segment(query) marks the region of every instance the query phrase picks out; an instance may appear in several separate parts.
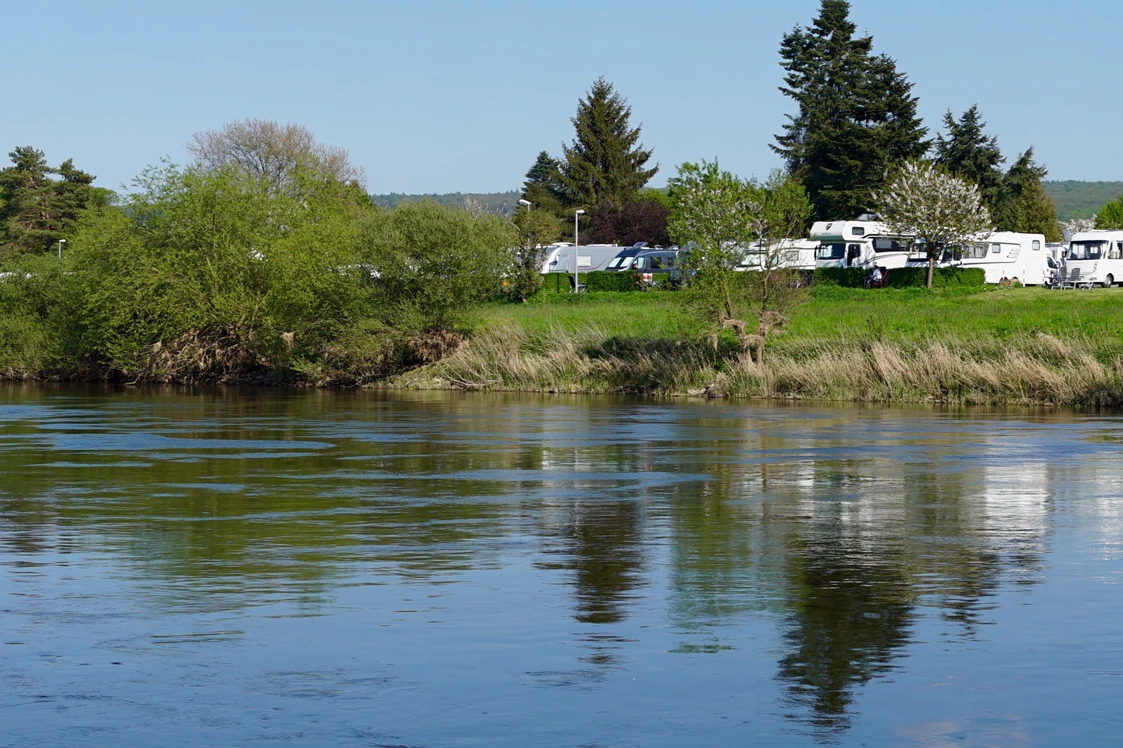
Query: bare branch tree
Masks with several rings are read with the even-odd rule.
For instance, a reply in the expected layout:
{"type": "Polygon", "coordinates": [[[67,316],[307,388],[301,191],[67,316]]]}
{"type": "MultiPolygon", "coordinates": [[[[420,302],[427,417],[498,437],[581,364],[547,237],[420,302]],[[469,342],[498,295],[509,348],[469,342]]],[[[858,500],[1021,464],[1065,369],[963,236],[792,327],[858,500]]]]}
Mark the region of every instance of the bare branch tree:
{"type": "Polygon", "coordinates": [[[992,221],[988,210],[982,203],[978,187],[952,176],[926,162],[909,162],[904,166],[899,175],[886,191],[877,196],[881,209],[881,218],[892,233],[917,236],[925,245],[928,261],[927,287],[932,288],[935,263],[947,245],[975,241],[992,231],[992,221]]]}
{"type": "Polygon", "coordinates": [[[277,187],[289,185],[297,171],[305,170],[346,183],[365,185],[365,175],[361,167],[352,164],[346,149],[316,142],[313,132],[302,126],[295,124],[280,124],[269,120],[247,119],[228,123],[218,130],[209,130],[196,133],[185,147],[200,166],[210,169],[233,167],[243,170],[251,176],[277,187]]]}

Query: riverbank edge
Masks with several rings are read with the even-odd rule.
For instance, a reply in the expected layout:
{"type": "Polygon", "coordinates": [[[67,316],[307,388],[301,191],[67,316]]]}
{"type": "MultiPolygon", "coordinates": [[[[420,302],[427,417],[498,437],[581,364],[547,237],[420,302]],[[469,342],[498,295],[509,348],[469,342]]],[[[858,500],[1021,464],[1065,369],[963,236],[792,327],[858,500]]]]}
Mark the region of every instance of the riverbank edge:
{"type": "Polygon", "coordinates": [[[0,381],[109,382],[120,384],[161,384],[407,390],[444,390],[638,396],[642,397],[870,403],[1048,406],[1074,408],[1123,408],[1123,359],[1087,340],[1063,340],[1044,333],[1025,333],[1010,339],[985,338],[896,341],[872,338],[853,340],[786,340],[769,349],[763,367],[753,364],[731,345],[714,346],[711,341],[613,338],[595,329],[530,333],[517,327],[481,331],[440,360],[392,375],[358,371],[323,372],[315,380],[295,372],[259,368],[204,376],[131,378],[108,372],[78,376],[14,369],[0,370],[0,381]]]}

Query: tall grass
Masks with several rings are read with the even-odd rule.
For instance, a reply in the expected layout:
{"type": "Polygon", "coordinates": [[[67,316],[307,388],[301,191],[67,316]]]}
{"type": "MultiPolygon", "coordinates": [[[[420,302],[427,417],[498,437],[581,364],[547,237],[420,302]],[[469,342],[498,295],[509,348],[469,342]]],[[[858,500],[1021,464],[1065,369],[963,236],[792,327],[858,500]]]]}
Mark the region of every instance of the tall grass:
{"type": "Polygon", "coordinates": [[[733,346],[613,336],[601,327],[590,325],[570,332],[557,326],[541,332],[512,327],[485,330],[452,357],[394,380],[397,386],[552,392],[627,393],[667,396],[804,399],[822,401],[929,402],[976,404],[1044,404],[1092,407],[1123,405],[1123,356],[1105,359],[1089,338],[1062,339],[1045,333],[1025,332],[1003,339],[972,335],[917,341],[824,338],[793,341],[770,355],[762,368],[743,358],[733,346]]]}

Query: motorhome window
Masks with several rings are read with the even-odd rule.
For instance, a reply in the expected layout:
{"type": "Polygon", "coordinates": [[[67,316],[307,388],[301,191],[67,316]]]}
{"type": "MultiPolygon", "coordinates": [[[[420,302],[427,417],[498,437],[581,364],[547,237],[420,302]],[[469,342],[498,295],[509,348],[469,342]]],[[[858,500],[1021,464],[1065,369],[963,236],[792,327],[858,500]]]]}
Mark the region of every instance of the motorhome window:
{"type": "Polygon", "coordinates": [[[676,257],[672,255],[666,258],[666,266],[669,268],[674,268],[676,265],[676,257]]]}
{"type": "MultiPolygon", "coordinates": [[[[961,261],[963,258],[963,251],[961,247],[957,245],[945,248],[942,254],[941,260],[942,262],[961,261]]],[[[925,251],[924,253],[918,253],[914,256],[925,260],[927,255],[925,251]]]]}
{"type": "Polygon", "coordinates": [[[639,257],[635,259],[633,267],[638,270],[643,270],[646,266],[646,257],[639,257]]]}
{"type": "Polygon", "coordinates": [[[902,252],[907,250],[907,246],[905,242],[897,239],[878,238],[873,240],[874,252],[902,252]]]}
{"type": "Polygon", "coordinates": [[[623,262],[625,258],[617,257],[612,259],[609,263],[607,267],[609,269],[614,269],[620,266],[622,262],[623,262]]]}
{"type": "Polygon", "coordinates": [[[819,247],[816,254],[817,259],[828,260],[839,260],[844,259],[846,250],[845,244],[840,243],[836,244],[824,244],[819,247]]]}
{"type": "Polygon", "coordinates": [[[1111,245],[1108,256],[1108,259],[1123,259],[1123,243],[1117,242],[1111,245]]]}
{"type": "Polygon", "coordinates": [[[656,255],[650,257],[650,269],[662,269],[664,266],[664,258],[660,256],[656,255]]]}
{"type": "Polygon", "coordinates": [[[853,227],[852,230],[852,236],[864,236],[865,232],[863,227],[853,227]]]}
{"type": "Polygon", "coordinates": [[[988,253],[988,245],[984,244],[976,244],[971,247],[970,257],[974,259],[981,259],[986,257],[988,253]]]}
{"type": "Polygon", "coordinates": [[[1040,251],[1041,249],[1041,244],[1040,240],[1033,240],[1032,243],[1032,250],[1035,251],[1040,251]]]}
{"type": "Polygon", "coordinates": [[[990,245],[990,253],[993,254],[998,255],[1002,254],[1002,244],[995,243],[990,245]]]}
{"type": "Polygon", "coordinates": [[[1102,259],[1104,252],[1107,247],[1108,242],[1104,241],[1073,241],[1070,245],[1068,259],[1073,260],[1097,260],[1102,259]]]}

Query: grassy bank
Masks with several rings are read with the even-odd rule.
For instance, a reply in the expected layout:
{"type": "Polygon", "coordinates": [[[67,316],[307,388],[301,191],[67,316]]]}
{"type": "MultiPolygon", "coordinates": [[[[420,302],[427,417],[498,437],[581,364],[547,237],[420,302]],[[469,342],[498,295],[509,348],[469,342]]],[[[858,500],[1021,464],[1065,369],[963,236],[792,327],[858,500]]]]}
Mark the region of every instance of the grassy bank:
{"type": "Polygon", "coordinates": [[[935,293],[922,290],[882,291],[818,289],[810,302],[795,311],[785,334],[771,343],[763,369],[745,361],[730,340],[715,348],[705,340],[701,326],[679,309],[672,294],[606,294],[548,300],[540,304],[490,306],[480,315],[470,344],[450,358],[396,378],[396,386],[568,392],[622,392],[653,395],[918,402],[1048,404],[1091,407],[1123,404],[1123,291],[1053,292],[1041,289],[1003,289],[971,294],[935,293]]]}

